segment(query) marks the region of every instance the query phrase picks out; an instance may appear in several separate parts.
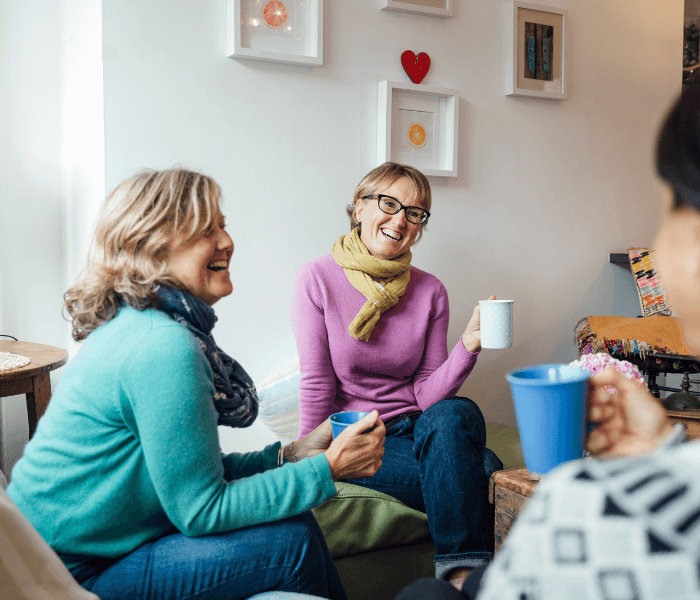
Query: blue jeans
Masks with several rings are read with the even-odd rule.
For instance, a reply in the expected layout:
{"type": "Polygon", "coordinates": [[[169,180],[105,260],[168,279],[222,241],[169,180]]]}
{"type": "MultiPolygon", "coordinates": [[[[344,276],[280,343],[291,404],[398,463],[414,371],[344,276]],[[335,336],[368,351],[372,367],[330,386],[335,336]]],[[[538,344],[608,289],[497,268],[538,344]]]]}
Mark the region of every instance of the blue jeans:
{"type": "Polygon", "coordinates": [[[452,569],[462,567],[477,567],[493,559],[493,508],[488,501],[488,483],[492,472],[502,469],[502,463],[492,451],[485,447],[486,439],[485,421],[479,407],[469,398],[453,398],[437,402],[422,413],[407,416],[388,430],[382,467],[373,477],[347,480],[348,482],[368,487],[392,496],[413,508],[427,513],[428,523],[436,548],[435,565],[436,577],[443,577],[452,569]]]}
{"type": "Polygon", "coordinates": [[[244,600],[264,591],[292,592],[336,600],[348,600],[319,526],[311,513],[306,513],[271,523],[224,533],[192,538],[176,533],[148,542],[131,553],[118,559],[93,558],[70,571],[83,587],[105,600],[244,600]]]}

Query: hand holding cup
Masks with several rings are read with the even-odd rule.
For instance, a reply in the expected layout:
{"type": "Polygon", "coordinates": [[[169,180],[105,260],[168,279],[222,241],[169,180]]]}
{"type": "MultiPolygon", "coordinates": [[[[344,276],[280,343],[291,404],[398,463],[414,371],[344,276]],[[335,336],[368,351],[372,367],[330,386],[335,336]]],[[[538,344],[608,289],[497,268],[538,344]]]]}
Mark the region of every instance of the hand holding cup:
{"type": "Polygon", "coordinates": [[[384,443],[386,430],[383,422],[379,417],[378,411],[374,410],[355,423],[348,425],[343,432],[334,439],[325,453],[329,463],[333,480],[338,480],[373,476],[381,467],[384,450],[384,443]]]}
{"type": "MultiPolygon", "coordinates": [[[[462,336],[462,343],[465,348],[471,352],[477,352],[482,348],[481,317],[481,305],[479,304],[474,308],[472,316],[462,336]]],[[[496,296],[492,294],[489,300],[496,300],[496,296]]]]}
{"type": "Polygon", "coordinates": [[[643,384],[628,378],[611,367],[590,378],[591,389],[589,397],[589,422],[595,426],[588,436],[587,448],[591,454],[598,455],[632,456],[649,452],[658,447],[672,432],[672,424],[661,404],[648,392],[643,384]],[[616,389],[612,393],[604,389],[610,386],[616,389]]]}

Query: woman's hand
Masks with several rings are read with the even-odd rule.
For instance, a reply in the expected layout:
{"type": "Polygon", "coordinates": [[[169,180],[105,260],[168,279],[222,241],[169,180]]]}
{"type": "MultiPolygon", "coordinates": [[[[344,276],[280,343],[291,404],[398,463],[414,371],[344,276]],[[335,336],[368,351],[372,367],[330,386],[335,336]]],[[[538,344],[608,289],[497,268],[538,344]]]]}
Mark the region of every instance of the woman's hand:
{"type": "MultiPolygon", "coordinates": [[[[461,338],[463,346],[470,352],[478,352],[481,348],[480,315],[480,307],[477,303],[466,329],[461,338]]],[[[489,300],[495,300],[496,296],[492,294],[489,300]]]]}
{"type": "Polygon", "coordinates": [[[334,481],[350,478],[372,477],[381,467],[384,451],[385,427],[376,410],[370,413],[357,422],[347,427],[338,437],[334,439],[325,453],[331,469],[332,476],[334,481]],[[373,427],[373,431],[362,433],[373,427]]]}
{"type": "Polygon", "coordinates": [[[650,452],[659,446],[672,432],[672,424],[658,400],[652,396],[640,382],[627,378],[610,366],[603,372],[591,377],[589,397],[589,420],[596,426],[588,436],[587,449],[594,455],[607,455],[632,456],[650,452]],[[605,386],[613,386],[617,392],[610,393],[605,391],[605,386]]]}
{"type": "MultiPolygon", "coordinates": [[[[328,449],[332,441],[332,428],[329,420],[325,419],[321,424],[303,438],[293,443],[296,456],[300,459],[315,456],[323,452],[328,449]]],[[[289,451],[285,450],[287,459],[292,458],[286,453],[289,451]]]]}

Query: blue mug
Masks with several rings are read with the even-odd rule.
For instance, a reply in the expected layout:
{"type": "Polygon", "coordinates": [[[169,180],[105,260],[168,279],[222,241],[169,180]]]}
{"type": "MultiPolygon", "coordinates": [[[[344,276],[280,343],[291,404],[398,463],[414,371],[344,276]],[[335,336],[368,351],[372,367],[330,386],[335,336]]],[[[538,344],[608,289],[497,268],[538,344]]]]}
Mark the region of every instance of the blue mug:
{"type": "Polygon", "coordinates": [[[509,372],[506,377],[511,389],[525,462],[528,469],[534,473],[545,474],[564,462],[581,458],[584,448],[586,424],[585,410],[590,374],[588,370],[563,364],[551,364],[527,367],[509,372]]]}
{"type": "Polygon", "coordinates": [[[358,411],[347,411],[333,414],[329,417],[332,429],[332,437],[336,438],[347,426],[357,422],[370,413],[366,412],[358,411]]]}

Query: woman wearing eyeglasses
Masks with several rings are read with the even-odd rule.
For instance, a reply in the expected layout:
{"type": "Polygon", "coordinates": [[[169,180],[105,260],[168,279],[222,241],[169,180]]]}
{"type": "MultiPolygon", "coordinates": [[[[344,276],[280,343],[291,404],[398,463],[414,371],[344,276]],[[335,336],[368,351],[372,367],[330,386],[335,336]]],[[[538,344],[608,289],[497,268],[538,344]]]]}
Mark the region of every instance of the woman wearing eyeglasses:
{"type": "Polygon", "coordinates": [[[335,412],[351,410],[366,411],[377,410],[386,427],[384,463],[374,477],[346,480],[384,492],[425,513],[436,545],[436,576],[458,583],[473,568],[492,560],[492,524],[487,496],[490,473],[503,467],[496,455],[485,447],[485,423],[478,405],[470,399],[454,397],[474,367],[480,350],[479,306],[475,308],[464,333],[448,357],[447,342],[449,307],[446,289],[437,278],[411,265],[411,247],[419,240],[430,216],[431,192],[427,178],[415,168],[387,162],[365,176],[355,190],[353,201],[347,208],[352,230],[333,243],[331,252],[303,266],[296,278],[292,316],[301,369],[300,436],[306,435],[335,412]]]}

